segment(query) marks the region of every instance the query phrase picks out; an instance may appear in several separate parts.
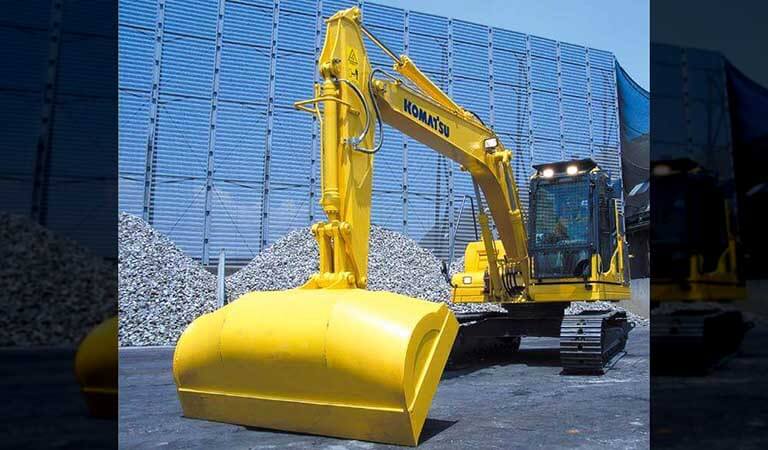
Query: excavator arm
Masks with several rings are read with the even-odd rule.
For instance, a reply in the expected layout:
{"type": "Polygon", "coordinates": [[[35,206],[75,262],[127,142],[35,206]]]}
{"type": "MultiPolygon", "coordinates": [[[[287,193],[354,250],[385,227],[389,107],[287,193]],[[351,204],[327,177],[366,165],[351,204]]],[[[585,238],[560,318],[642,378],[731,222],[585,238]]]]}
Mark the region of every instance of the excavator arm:
{"type": "MultiPolygon", "coordinates": [[[[320,249],[320,272],[311,279],[307,287],[337,285],[365,287],[371,196],[371,182],[374,154],[382,145],[381,121],[386,123],[461,165],[471,175],[476,188],[482,191],[502,243],[505,268],[514,274],[521,295],[529,282],[530,273],[526,234],[518,191],[511,169],[512,152],[506,149],[494,132],[475,115],[457,104],[422,72],[406,55],[397,56],[363,26],[359,8],[350,8],[334,15],[328,21],[328,31],[319,63],[322,81],[315,89],[316,98],[295,103],[296,107],[316,114],[321,124],[322,194],[321,203],[329,220],[313,227],[320,249]],[[365,35],[394,61],[393,69],[405,79],[399,79],[379,69],[371,69],[364,42],[365,35]]],[[[499,253],[482,206],[480,217],[494,298],[502,300],[501,284],[495,255],[499,253]]]]}
{"type": "Polygon", "coordinates": [[[506,256],[505,266],[520,277],[520,293],[529,281],[529,265],[526,234],[518,191],[510,167],[512,152],[505,149],[496,135],[476,118],[463,114],[464,110],[456,110],[445,106],[400,81],[374,80],[376,97],[383,121],[461,165],[462,169],[469,172],[476,188],[483,192],[482,198],[476,191],[477,202],[480,207],[480,221],[484,244],[489,263],[489,274],[492,279],[491,286],[497,291],[492,293],[493,298],[500,300],[502,296],[496,257],[499,253],[489,227],[482,201],[484,197],[495,225],[506,256]]]}

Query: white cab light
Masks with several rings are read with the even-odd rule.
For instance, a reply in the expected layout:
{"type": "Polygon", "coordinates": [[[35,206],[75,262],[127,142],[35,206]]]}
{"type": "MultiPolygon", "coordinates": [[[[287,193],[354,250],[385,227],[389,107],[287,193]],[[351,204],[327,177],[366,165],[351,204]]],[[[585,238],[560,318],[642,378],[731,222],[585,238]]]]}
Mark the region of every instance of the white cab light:
{"type": "Polygon", "coordinates": [[[672,171],[671,167],[665,164],[659,164],[661,165],[656,165],[653,170],[653,175],[658,176],[666,176],[671,175],[672,171]]]}

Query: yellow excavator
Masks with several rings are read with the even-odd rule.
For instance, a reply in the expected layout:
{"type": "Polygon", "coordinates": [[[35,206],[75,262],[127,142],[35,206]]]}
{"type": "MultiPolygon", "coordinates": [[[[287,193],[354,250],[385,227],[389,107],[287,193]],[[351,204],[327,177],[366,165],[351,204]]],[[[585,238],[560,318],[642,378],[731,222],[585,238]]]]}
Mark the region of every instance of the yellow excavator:
{"type": "Polygon", "coordinates": [[[733,206],[714,173],[705,169],[691,158],[658,160],[652,163],[652,200],[655,212],[651,219],[652,241],[653,251],[651,255],[651,336],[652,374],[656,375],[705,372],[738,350],[745,334],[752,326],[734,306],[746,299],[747,295],[737,228],[733,224],[733,206]]]}
{"type": "Polygon", "coordinates": [[[629,329],[624,312],[592,311],[572,316],[563,315],[570,301],[619,300],[630,298],[620,191],[591,159],[539,165],[532,179],[528,231],[511,168],[512,153],[479,117],[461,107],[425,76],[407,56],[396,56],[363,26],[359,8],[349,8],[330,17],[318,66],[323,81],[315,85],[315,98],[294,103],[296,108],[316,115],[321,129],[321,205],[328,219],[311,227],[319,248],[319,271],[298,289],[249,293],[220,309],[195,319],[180,337],[174,354],[173,373],[184,416],[266,428],[415,446],[459,328],[459,322],[447,305],[366,289],[374,154],[381,148],[384,122],[461,165],[473,179],[483,240],[469,244],[465,253],[465,271],[452,277],[454,302],[499,303],[509,312],[461,317],[467,335],[513,338],[525,335],[561,336],[561,359],[566,371],[602,371],[608,360],[623,350],[629,329]],[[394,61],[394,69],[402,79],[371,67],[363,39],[367,37],[394,61]]]}

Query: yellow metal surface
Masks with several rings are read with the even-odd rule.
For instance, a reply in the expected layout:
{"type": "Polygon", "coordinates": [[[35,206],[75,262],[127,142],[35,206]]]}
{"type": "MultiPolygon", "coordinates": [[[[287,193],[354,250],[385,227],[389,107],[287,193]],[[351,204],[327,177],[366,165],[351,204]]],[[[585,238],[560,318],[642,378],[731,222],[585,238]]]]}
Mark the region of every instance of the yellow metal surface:
{"type": "Polygon", "coordinates": [[[320,124],[321,132],[321,190],[320,203],[329,221],[315,224],[312,229],[320,249],[320,271],[311,277],[308,287],[321,288],[364,288],[367,284],[368,238],[370,227],[371,192],[373,155],[355,149],[372,147],[374,139],[372,127],[376,120],[375,112],[369,107],[373,101],[368,91],[371,69],[366,53],[360,26],[360,8],[351,8],[337,13],[328,19],[324,45],[318,63],[318,68],[323,81],[315,86],[315,98],[294,102],[295,109],[315,114],[320,124]]]}
{"type": "Polygon", "coordinates": [[[352,289],[297,289],[284,291],[250,293],[217,311],[198,318],[181,336],[174,355],[174,377],[185,416],[269,428],[415,446],[458,329],[458,324],[446,305],[417,300],[392,293],[352,289]]]}
{"type": "Polygon", "coordinates": [[[727,237],[727,244],[720,256],[715,269],[707,272],[704,268],[704,255],[694,254],[689,256],[689,264],[688,277],[684,280],[667,279],[660,277],[652,277],[650,301],[670,302],[684,301],[703,302],[744,300],[748,297],[745,282],[740,273],[738,252],[740,252],[731,222],[731,208],[727,200],[724,204],[724,218],[727,237]]]}
{"type": "Polygon", "coordinates": [[[477,120],[455,102],[423,73],[409,57],[405,55],[401,55],[397,63],[394,64],[393,69],[408,79],[432,100],[446,108],[460,114],[465,121],[470,117],[473,122],[477,120]]]}
{"type": "Polygon", "coordinates": [[[716,269],[708,272],[702,270],[704,258],[700,255],[692,255],[689,259],[689,276],[683,281],[656,277],[652,280],[651,291],[651,301],[687,301],[704,302],[742,300],[747,298],[746,286],[737,269],[738,259],[735,239],[731,236],[728,241],[728,246],[720,257],[716,269]]]}
{"type": "Polygon", "coordinates": [[[581,279],[558,279],[551,281],[551,284],[535,283],[530,290],[532,300],[538,302],[558,302],[581,301],[614,301],[629,300],[631,295],[630,285],[608,283],[592,282],[586,283],[581,279]]]}
{"type": "Polygon", "coordinates": [[[173,374],[185,416],[276,429],[415,446],[458,330],[458,322],[446,306],[386,292],[366,291],[373,155],[365,149],[373,148],[376,118],[369,87],[371,68],[362,39],[359,8],[340,11],[328,19],[324,46],[317,66],[323,80],[315,86],[315,98],[295,102],[296,109],[317,115],[321,132],[321,205],[328,219],[311,227],[319,247],[319,270],[301,288],[287,291],[249,293],[221,309],[196,319],[181,336],[174,355],[173,374]]]}
{"type": "Polygon", "coordinates": [[[117,376],[118,368],[117,343],[118,324],[117,317],[113,317],[96,326],[83,340],[79,346],[75,358],[75,374],[91,415],[102,417],[117,417],[117,376]]]}
{"type": "MultiPolygon", "coordinates": [[[[595,301],[613,301],[628,300],[631,296],[629,280],[624,277],[623,256],[625,242],[622,234],[617,232],[617,247],[613,254],[607,271],[601,271],[602,264],[599,254],[592,254],[592,270],[589,278],[563,278],[532,281],[523,295],[506,298],[503,303],[546,302],[595,301]]],[[[486,246],[481,240],[467,244],[464,257],[465,270],[452,276],[451,282],[453,287],[452,301],[456,303],[475,303],[490,302],[493,297],[485,289],[484,275],[489,268],[486,246]]],[[[498,239],[493,246],[496,250],[496,259],[505,259],[504,247],[498,239]]]]}

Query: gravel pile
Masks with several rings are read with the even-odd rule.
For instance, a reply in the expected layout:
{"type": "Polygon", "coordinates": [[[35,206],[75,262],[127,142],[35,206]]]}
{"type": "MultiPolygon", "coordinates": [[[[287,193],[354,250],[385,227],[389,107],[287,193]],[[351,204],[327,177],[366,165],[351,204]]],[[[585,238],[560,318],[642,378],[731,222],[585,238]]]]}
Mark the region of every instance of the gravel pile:
{"type": "Polygon", "coordinates": [[[374,226],[371,231],[369,242],[370,247],[369,258],[369,280],[368,289],[375,291],[389,291],[408,296],[427,300],[450,303],[451,289],[441,270],[442,262],[434,256],[432,252],[419,246],[415,241],[397,232],[374,226]]]}
{"type": "Polygon", "coordinates": [[[456,274],[457,273],[464,271],[464,264],[465,260],[463,255],[461,257],[454,259],[449,266],[449,274],[452,276],[456,274]]]}
{"type": "MultiPolygon", "coordinates": [[[[122,346],[173,345],[188,324],[197,317],[215,309],[216,277],[186,255],[168,239],[137,217],[122,212],[119,225],[119,302],[120,324],[119,341],[122,346]]],[[[372,226],[370,235],[368,289],[375,291],[388,291],[426,300],[445,303],[456,312],[505,311],[501,306],[487,304],[454,304],[450,303],[451,289],[441,270],[441,261],[410,238],[378,226],[372,226]]],[[[227,294],[230,302],[251,291],[273,291],[299,287],[319,269],[317,244],[309,229],[303,228],[292,231],[262,251],[248,265],[226,278],[227,294]]],[[[572,303],[571,310],[603,308],[621,309],[610,303],[572,303]]],[[[452,262],[449,271],[452,274],[463,270],[463,257],[452,262]]],[[[632,322],[639,323],[646,320],[628,313],[632,322]]]]}
{"type": "Polygon", "coordinates": [[[309,228],[301,228],[290,232],[263,250],[243,268],[227,277],[226,281],[227,295],[228,300],[232,301],[244,294],[253,291],[271,291],[295,288],[305,283],[311,275],[319,270],[319,250],[309,228]]]}
{"type": "Polygon", "coordinates": [[[637,326],[645,326],[649,324],[649,320],[624,309],[618,303],[599,301],[594,302],[572,302],[570,306],[566,310],[566,314],[577,314],[582,311],[593,310],[602,310],[607,309],[617,311],[625,311],[629,322],[637,326]]]}
{"type": "MultiPolygon", "coordinates": [[[[414,241],[396,232],[372,225],[369,241],[368,289],[375,291],[389,291],[426,300],[447,302],[450,297],[450,288],[440,271],[441,263],[430,251],[422,248],[414,241]]],[[[230,299],[234,299],[245,293],[252,291],[291,289],[302,285],[313,274],[319,270],[319,256],[316,242],[308,227],[291,232],[264,250],[245,267],[227,278],[228,294],[230,299]]]]}
{"type": "MultiPolygon", "coordinates": [[[[399,233],[373,225],[371,230],[369,245],[368,289],[375,291],[388,291],[425,300],[447,303],[455,312],[473,312],[497,310],[499,306],[489,305],[459,305],[450,303],[451,289],[441,271],[441,261],[413,240],[399,233]]],[[[264,250],[246,266],[227,278],[228,298],[235,299],[250,291],[290,289],[300,286],[319,269],[317,244],[309,229],[303,228],[291,232],[264,250]]]]}
{"type": "Polygon", "coordinates": [[[190,322],[201,315],[215,309],[216,289],[216,277],[207,271],[198,263],[186,255],[172,242],[141,219],[126,213],[121,213],[119,220],[119,345],[125,346],[173,345],[190,322]]]}
{"type": "Polygon", "coordinates": [[[74,241],[60,236],[22,216],[6,214],[0,214],[0,293],[0,346],[55,346],[76,344],[98,323],[115,314],[116,271],[114,263],[94,255],[74,241]]]}

